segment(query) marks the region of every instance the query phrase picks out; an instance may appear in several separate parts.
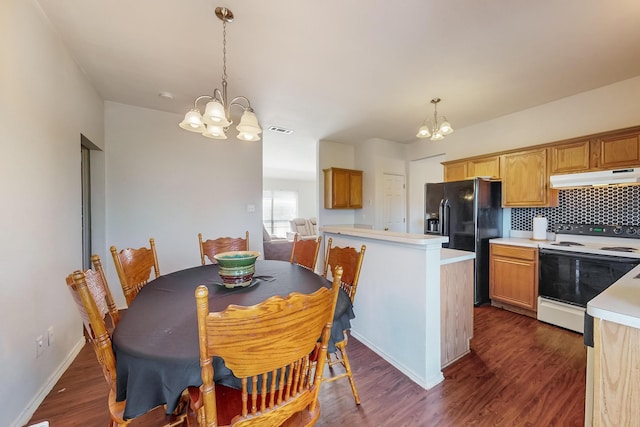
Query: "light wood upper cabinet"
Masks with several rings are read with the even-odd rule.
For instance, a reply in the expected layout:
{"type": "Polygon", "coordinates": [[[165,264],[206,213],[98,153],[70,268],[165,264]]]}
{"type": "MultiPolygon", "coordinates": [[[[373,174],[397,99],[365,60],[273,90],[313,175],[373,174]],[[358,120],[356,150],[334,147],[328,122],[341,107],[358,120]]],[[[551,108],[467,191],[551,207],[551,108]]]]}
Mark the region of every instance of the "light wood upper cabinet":
{"type": "Polygon", "coordinates": [[[502,180],[502,206],[507,207],[558,206],[558,191],[550,189],[547,168],[547,150],[543,148],[504,154],[502,165],[504,166],[502,180]]]}
{"type": "Polygon", "coordinates": [[[510,245],[490,244],[490,272],[489,283],[491,300],[501,302],[533,312],[537,311],[538,283],[538,252],[537,248],[522,247],[510,245]]]}
{"type": "Polygon", "coordinates": [[[581,141],[557,145],[549,147],[550,174],[560,174],[582,172],[590,170],[590,140],[581,141]]]}
{"type": "Polygon", "coordinates": [[[444,162],[444,181],[446,182],[463,180],[478,177],[489,177],[494,179],[498,179],[501,177],[500,172],[500,156],[498,155],[491,156],[467,159],[459,161],[444,162]]]}
{"type": "Polygon", "coordinates": [[[598,138],[592,144],[593,156],[592,163],[592,167],[600,169],[612,169],[620,167],[633,166],[640,166],[640,134],[636,132],[625,134],[598,138]]]}
{"type": "Polygon", "coordinates": [[[351,209],[362,208],[362,171],[338,168],[330,168],[324,170],[324,183],[325,209],[351,209]]]}
{"type": "Polygon", "coordinates": [[[488,177],[498,179],[501,177],[500,164],[500,156],[494,156],[472,159],[468,161],[468,173],[470,177],[488,177]]]}
{"type": "Polygon", "coordinates": [[[467,160],[459,162],[444,163],[444,181],[446,182],[457,181],[467,179],[468,175],[467,170],[467,160]]]}

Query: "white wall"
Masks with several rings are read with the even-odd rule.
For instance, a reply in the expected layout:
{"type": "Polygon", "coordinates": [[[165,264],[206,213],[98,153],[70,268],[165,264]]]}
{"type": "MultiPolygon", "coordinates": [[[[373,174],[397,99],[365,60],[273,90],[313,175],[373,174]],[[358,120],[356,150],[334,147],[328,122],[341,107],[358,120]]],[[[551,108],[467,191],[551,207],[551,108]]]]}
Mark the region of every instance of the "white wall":
{"type": "MultiPolygon", "coordinates": [[[[409,146],[407,152],[407,160],[414,160],[446,152],[446,160],[452,160],[515,148],[545,143],[633,126],[640,124],[640,115],[638,104],[640,97],[640,76],[529,109],[475,125],[459,129],[442,141],[436,142],[419,140],[409,146]]],[[[456,118],[450,117],[454,127],[456,118]]]]}
{"type": "MultiPolygon", "coordinates": [[[[105,137],[107,144],[107,243],[118,248],[149,246],[149,237],[155,237],[161,274],[199,265],[200,259],[197,235],[200,231],[205,238],[226,236],[239,237],[250,231],[250,249],[262,251],[262,143],[242,141],[232,138],[225,140],[211,140],[198,134],[186,132],[177,126],[181,119],[179,115],[108,102],[105,105],[105,137]],[[255,206],[255,212],[248,212],[247,205],[255,206]]],[[[112,262],[106,262],[108,278],[119,306],[125,305],[112,262]]]]}
{"type": "Polygon", "coordinates": [[[294,191],[298,193],[298,216],[304,218],[318,217],[318,206],[317,181],[277,179],[273,178],[263,178],[263,190],[284,191],[294,191]]]}
{"type": "Polygon", "coordinates": [[[405,176],[406,183],[406,165],[403,145],[383,139],[374,138],[356,146],[356,165],[358,169],[362,169],[364,177],[363,192],[363,209],[355,211],[356,222],[370,225],[375,229],[382,230],[384,226],[384,173],[405,176]]]}
{"type": "MultiPolygon", "coordinates": [[[[17,426],[25,423],[76,353],[83,341],[80,317],[65,284],[65,276],[82,267],[81,228],[80,134],[84,134],[99,147],[104,147],[103,132],[103,102],[78,68],[34,1],[6,0],[0,3],[0,154],[0,224],[0,313],[0,398],[3,408],[0,412],[0,426],[17,426]],[[44,335],[49,325],[54,327],[55,341],[36,360],[35,336],[44,335]]],[[[98,200],[105,191],[98,189],[95,202],[97,207],[105,200],[98,200]]],[[[96,172],[104,167],[96,157],[96,172]]]]}

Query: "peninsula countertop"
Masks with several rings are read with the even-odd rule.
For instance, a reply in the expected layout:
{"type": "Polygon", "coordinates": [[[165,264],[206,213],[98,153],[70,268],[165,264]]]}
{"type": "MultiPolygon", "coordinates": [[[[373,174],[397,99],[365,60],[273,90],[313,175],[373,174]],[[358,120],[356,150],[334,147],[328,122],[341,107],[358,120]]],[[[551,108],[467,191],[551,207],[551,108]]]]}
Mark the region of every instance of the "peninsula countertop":
{"type": "Polygon", "coordinates": [[[587,312],[589,315],[620,324],[640,329],[640,265],[636,267],[605,290],[587,303],[587,312]]]}
{"type": "Polygon", "coordinates": [[[397,232],[370,229],[335,226],[324,226],[319,228],[321,232],[332,234],[339,234],[349,236],[365,238],[391,242],[423,246],[440,244],[448,242],[448,236],[438,236],[397,232]]]}

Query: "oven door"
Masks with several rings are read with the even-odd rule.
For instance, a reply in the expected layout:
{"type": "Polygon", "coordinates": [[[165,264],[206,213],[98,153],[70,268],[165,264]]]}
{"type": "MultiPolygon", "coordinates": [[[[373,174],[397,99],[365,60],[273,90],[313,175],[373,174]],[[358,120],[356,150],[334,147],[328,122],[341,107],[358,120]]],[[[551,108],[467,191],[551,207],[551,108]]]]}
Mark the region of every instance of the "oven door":
{"type": "Polygon", "coordinates": [[[540,248],[539,253],[539,296],[586,308],[586,303],[603,291],[640,263],[640,259],[614,256],[599,255],[540,248]]]}

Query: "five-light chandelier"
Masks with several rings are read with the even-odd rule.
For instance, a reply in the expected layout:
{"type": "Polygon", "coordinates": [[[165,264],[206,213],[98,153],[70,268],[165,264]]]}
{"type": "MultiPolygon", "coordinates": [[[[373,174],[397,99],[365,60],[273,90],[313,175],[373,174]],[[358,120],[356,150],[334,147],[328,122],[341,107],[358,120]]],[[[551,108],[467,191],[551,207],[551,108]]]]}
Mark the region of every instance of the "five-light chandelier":
{"type": "Polygon", "coordinates": [[[419,129],[416,137],[421,138],[430,138],[432,141],[436,141],[444,139],[446,135],[453,133],[453,129],[445,116],[438,117],[437,112],[437,104],[442,100],[439,98],[434,98],[430,101],[434,106],[433,123],[428,123],[428,118],[425,118],[422,125],[419,129]],[[439,123],[437,122],[443,120],[439,123]]]}
{"type": "Polygon", "coordinates": [[[257,141],[261,139],[259,135],[262,131],[248,98],[239,95],[228,102],[227,95],[226,52],[226,22],[233,22],[234,16],[230,9],[223,7],[218,7],[214,10],[216,15],[223,23],[223,63],[222,90],[216,88],[211,95],[202,95],[197,97],[194,102],[194,108],[187,112],[179,126],[188,131],[201,133],[203,136],[215,139],[226,139],[229,126],[233,123],[230,114],[231,106],[239,106],[243,111],[240,122],[236,128],[238,132],[237,138],[246,141],[257,141]],[[207,100],[203,114],[198,107],[198,103],[203,100],[207,100]]]}

